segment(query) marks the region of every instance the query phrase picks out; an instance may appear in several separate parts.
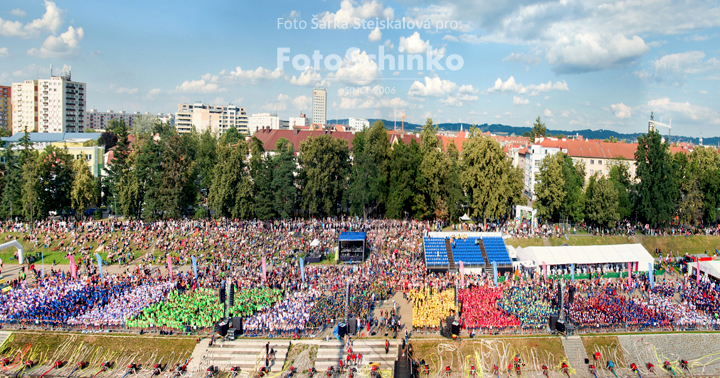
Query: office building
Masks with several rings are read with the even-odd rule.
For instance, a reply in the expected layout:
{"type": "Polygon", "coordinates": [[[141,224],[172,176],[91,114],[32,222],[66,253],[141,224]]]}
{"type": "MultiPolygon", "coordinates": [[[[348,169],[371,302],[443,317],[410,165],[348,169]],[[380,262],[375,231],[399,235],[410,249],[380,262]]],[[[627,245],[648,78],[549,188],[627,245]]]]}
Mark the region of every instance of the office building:
{"type": "Polygon", "coordinates": [[[22,83],[12,83],[12,133],[24,132],[26,126],[29,131],[47,133],[84,132],[86,128],[84,122],[84,116],[86,105],[86,83],[71,81],[71,72],[68,67],[61,76],[53,76],[51,68],[51,79],[26,80],[22,83]]]}
{"type": "Polygon", "coordinates": [[[11,96],[12,88],[9,86],[0,86],[0,128],[11,130],[12,126],[11,120],[12,118],[11,103],[11,96]]]}
{"type": "Polygon", "coordinates": [[[239,132],[248,134],[248,117],[245,108],[240,107],[233,105],[209,105],[200,103],[187,104],[178,104],[178,110],[175,114],[175,127],[179,133],[189,133],[194,126],[197,133],[202,133],[207,130],[216,135],[224,134],[228,129],[234,126],[239,132]]]}
{"type": "Polygon", "coordinates": [[[280,130],[284,130],[289,129],[289,121],[280,120],[276,114],[266,113],[257,113],[249,117],[249,121],[248,125],[249,135],[254,135],[258,130],[263,129],[280,130]]]}
{"type": "Polygon", "coordinates": [[[301,116],[297,117],[290,117],[288,123],[290,128],[298,127],[305,128],[310,126],[309,120],[304,113],[299,115],[301,116]]]}
{"type": "Polygon", "coordinates": [[[325,125],[327,121],[327,92],[325,88],[317,87],[313,89],[312,108],[312,123],[315,124],[325,125]]]}

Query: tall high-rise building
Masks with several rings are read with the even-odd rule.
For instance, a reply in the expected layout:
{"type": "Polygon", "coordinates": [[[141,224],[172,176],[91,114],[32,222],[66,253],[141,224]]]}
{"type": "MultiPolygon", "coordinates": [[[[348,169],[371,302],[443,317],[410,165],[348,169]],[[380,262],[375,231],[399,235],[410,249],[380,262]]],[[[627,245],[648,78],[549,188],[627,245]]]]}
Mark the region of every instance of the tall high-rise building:
{"type": "Polygon", "coordinates": [[[28,131],[34,131],[45,133],[85,132],[84,117],[86,102],[85,98],[86,83],[72,81],[69,67],[61,76],[53,76],[51,71],[51,79],[31,80],[26,80],[22,83],[12,83],[12,129],[13,133],[23,132],[27,126],[28,131]]]}
{"type": "Polygon", "coordinates": [[[5,129],[11,130],[12,125],[11,121],[12,117],[11,106],[11,86],[0,86],[0,128],[5,129]]]}
{"type": "Polygon", "coordinates": [[[312,108],[312,123],[315,124],[325,125],[327,117],[327,92],[325,88],[317,87],[313,89],[312,108]]]}
{"type": "Polygon", "coordinates": [[[238,131],[247,134],[248,132],[248,117],[245,108],[240,107],[233,105],[210,105],[199,103],[191,104],[178,104],[178,110],[175,116],[175,127],[179,133],[189,133],[194,125],[197,132],[201,133],[207,130],[215,134],[223,134],[230,128],[234,126],[238,131]]]}

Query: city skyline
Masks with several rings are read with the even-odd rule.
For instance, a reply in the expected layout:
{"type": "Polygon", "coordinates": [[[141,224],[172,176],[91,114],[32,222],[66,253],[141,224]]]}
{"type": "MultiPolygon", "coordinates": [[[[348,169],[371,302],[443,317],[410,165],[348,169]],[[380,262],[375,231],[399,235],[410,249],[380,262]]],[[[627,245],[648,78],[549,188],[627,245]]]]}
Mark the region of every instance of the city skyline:
{"type": "Polygon", "coordinates": [[[276,111],[284,120],[303,112],[311,116],[313,86],[327,87],[327,118],[401,119],[422,124],[427,117],[437,122],[486,123],[526,126],[540,115],[549,128],[558,130],[603,129],[626,133],[645,132],[651,110],[666,123],[672,118],[673,135],[720,137],[719,103],[720,53],[717,46],[720,9],[718,2],[604,2],[584,1],[505,2],[491,6],[472,2],[367,1],[277,2],[273,7],[218,1],[202,8],[187,2],[101,4],[76,1],[9,1],[0,6],[0,86],[50,77],[50,64],[59,72],[65,65],[73,67],[73,79],[87,84],[87,109],[172,113],[179,103],[232,104],[247,109],[248,114],[276,111]],[[303,55],[309,57],[309,67],[301,70],[292,59],[303,55]],[[423,59],[408,70],[410,55],[419,55],[423,59]],[[464,64],[454,70],[450,56],[459,56],[464,64]],[[327,58],[331,54],[340,57],[339,63],[327,58]],[[315,63],[315,52],[326,58],[315,63]],[[280,70],[281,57],[288,57],[280,70]]]}

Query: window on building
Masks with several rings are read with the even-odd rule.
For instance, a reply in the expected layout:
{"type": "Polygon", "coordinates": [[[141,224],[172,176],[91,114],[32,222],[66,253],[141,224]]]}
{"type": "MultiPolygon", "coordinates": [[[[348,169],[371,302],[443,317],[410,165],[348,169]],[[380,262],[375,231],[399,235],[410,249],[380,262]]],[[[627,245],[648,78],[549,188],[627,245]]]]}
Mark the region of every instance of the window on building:
{"type": "Polygon", "coordinates": [[[603,164],[603,161],[602,160],[598,160],[598,164],[601,165],[603,164]]]}
{"type": "Polygon", "coordinates": [[[592,158],[590,161],[591,166],[592,165],[594,165],[594,161],[592,158]]]}

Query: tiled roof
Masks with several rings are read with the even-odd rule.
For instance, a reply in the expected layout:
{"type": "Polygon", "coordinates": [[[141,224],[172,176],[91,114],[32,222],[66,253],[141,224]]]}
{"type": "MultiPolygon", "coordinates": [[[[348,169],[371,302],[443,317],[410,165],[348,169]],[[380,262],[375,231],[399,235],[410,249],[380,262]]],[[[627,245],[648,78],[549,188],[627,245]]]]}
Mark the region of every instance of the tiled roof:
{"type": "Polygon", "coordinates": [[[278,141],[282,138],[289,140],[293,144],[295,152],[298,152],[302,142],[312,137],[316,137],[327,134],[335,138],[339,138],[348,141],[350,149],[352,146],[352,139],[354,138],[354,134],[350,132],[327,131],[317,130],[310,131],[302,130],[294,130],[260,129],[253,135],[263,142],[263,145],[266,151],[274,150],[278,141]]]}

